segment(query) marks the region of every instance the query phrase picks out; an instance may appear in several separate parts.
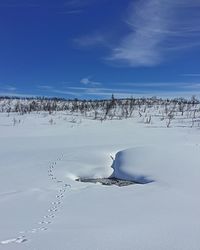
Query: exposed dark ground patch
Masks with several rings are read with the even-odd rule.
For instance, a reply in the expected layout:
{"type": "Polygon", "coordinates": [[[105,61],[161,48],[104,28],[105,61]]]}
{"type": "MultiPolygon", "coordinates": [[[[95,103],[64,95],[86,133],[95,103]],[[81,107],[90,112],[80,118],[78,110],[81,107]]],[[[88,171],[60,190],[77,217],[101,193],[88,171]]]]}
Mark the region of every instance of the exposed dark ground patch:
{"type": "Polygon", "coordinates": [[[101,183],[103,185],[108,185],[106,186],[114,185],[119,186],[119,187],[131,185],[136,184],[135,182],[126,180],[119,179],[112,177],[108,177],[110,178],[80,178],[76,179],[76,181],[83,182],[97,183],[101,183]]]}

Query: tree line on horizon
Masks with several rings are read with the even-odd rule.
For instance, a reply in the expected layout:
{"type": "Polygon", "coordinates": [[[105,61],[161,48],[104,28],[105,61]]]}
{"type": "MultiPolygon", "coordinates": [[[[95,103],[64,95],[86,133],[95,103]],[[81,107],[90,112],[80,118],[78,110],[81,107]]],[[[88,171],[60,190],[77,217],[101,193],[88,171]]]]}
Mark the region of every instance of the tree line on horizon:
{"type": "Polygon", "coordinates": [[[155,97],[147,98],[143,97],[139,98],[115,98],[113,94],[110,99],[94,100],[69,99],[69,100],[63,98],[31,97],[24,98],[16,97],[0,97],[0,112],[7,113],[8,115],[11,113],[17,113],[21,115],[28,114],[34,112],[46,112],[51,114],[62,111],[72,114],[79,114],[83,116],[97,120],[120,119],[135,117],[135,116],[142,117],[145,123],[151,123],[152,119],[152,115],[158,116],[162,119],[167,121],[167,127],[169,127],[173,119],[178,116],[182,117],[185,116],[192,119],[192,124],[199,122],[200,112],[200,102],[194,95],[189,99],[180,98],[168,99],[164,99],[155,97]]]}

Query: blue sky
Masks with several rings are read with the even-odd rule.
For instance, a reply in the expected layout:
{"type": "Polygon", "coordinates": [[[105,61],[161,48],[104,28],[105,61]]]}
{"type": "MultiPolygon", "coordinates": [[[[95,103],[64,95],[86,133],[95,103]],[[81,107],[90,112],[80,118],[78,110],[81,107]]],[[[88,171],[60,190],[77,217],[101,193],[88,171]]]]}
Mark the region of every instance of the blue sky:
{"type": "Polygon", "coordinates": [[[0,95],[23,95],[54,96],[69,98],[101,98],[110,97],[113,92],[118,97],[133,96],[137,95],[142,96],[148,95],[153,96],[183,96],[200,95],[200,0],[0,0],[0,95]]]}

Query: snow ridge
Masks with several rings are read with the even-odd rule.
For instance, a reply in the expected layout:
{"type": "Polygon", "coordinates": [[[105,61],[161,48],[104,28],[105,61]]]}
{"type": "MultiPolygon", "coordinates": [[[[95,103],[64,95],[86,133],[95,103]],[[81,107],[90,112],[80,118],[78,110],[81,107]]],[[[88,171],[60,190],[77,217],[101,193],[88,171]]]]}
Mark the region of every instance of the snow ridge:
{"type": "MultiPolygon", "coordinates": [[[[135,174],[133,168],[133,172],[129,171],[126,171],[125,165],[126,163],[127,152],[128,148],[127,150],[123,150],[118,152],[115,156],[115,158],[111,167],[113,168],[113,172],[110,178],[115,178],[123,180],[132,181],[139,184],[147,184],[153,182],[154,180],[142,174],[135,174]]],[[[134,168],[134,165],[133,166],[134,168]]]]}

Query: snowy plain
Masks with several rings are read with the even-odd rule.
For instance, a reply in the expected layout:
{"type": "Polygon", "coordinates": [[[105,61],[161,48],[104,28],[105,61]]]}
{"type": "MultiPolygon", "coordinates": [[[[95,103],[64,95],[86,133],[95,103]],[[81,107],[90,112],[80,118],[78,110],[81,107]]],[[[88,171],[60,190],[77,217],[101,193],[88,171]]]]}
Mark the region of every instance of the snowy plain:
{"type": "Polygon", "coordinates": [[[108,120],[103,122],[76,116],[76,122],[72,122],[71,117],[61,112],[57,112],[54,116],[46,113],[21,115],[1,113],[0,118],[0,249],[17,250],[79,250],[108,250],[166,250],[200,250],[200,201],[199,197],[200,183],[200,138],[199,129],[181,126],[172,126],[168,128],[155,120],[150,124],[145,124],[134,118],[119,120],[108,120]],[[108,177],[112,175],[116,177],[145,182],[144,184],[137,184],[124,187],[111,186],[89,183],[82,183],[74,180],[79,177],[88,177],[93,178],[108,177]],[[13,117],[21,122],[13,127],[13,117]],[[48,123],[52,116],[53,124],[48,123]],[[114,163],[111,157],[115,158],[114,163]]]}

